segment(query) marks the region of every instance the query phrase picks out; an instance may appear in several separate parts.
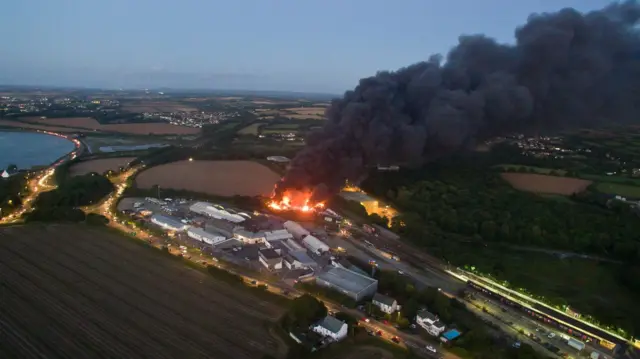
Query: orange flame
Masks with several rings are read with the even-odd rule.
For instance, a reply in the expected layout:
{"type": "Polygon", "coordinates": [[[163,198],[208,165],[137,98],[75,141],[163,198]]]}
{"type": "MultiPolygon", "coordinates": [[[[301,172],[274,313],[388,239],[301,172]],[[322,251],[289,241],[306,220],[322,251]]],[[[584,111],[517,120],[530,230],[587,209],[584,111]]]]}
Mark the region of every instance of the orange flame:
{"type": "Polygon", "coordinates": [[[309,190],[286,190],[280,200],[273,200],[268,203],[268,207],[276,211],[291,210],[305,212],[310,212],[324,207],[324,203],[320,202],[316,203],[310,203],[310,199],[313,193],[309,190]]]}

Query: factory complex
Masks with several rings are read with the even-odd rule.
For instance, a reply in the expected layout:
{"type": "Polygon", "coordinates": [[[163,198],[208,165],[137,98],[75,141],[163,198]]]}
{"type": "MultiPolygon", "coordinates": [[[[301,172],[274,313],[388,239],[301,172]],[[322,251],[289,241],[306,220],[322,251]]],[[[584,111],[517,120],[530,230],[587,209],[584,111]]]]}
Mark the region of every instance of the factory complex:
{"type": "Polygon", "coordinates": [[[201,252],[245,266],[276,272],[284,272],[282,278],[296,279],[315,277],[318,285],[332,288],[356,300],[360,300],[373,296],[377,287],[377,281],[361,270],[349,265],[343,268],[336,258],[339,254],[323,241],[317,233],[312,233],[299,223],[280,219],[272,215],[255,212],[248,212],[208,202],[166,198],[162,200],[154,198],[124,198],[118,206],[121,211],[130,215],[138,221],[143,221],[164,231],[170,236],[189,244],[194,244],[201,252]]]}

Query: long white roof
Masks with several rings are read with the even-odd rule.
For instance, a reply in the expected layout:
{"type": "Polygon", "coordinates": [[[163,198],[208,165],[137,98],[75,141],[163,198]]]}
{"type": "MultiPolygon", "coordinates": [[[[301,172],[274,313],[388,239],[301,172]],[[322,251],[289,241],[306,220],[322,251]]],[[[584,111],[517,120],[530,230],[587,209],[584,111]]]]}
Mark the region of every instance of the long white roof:
{"type": "Polygon", "coordinates": [[[246,220],[246,217],[238,214],[233,214],[223,209],[217,208],[213,204],[205,202],[197,202],[190,206],[191,211],[202,214],[206,214],[214,218],[226,220],[235,223],[240,223],[246,220]]]}

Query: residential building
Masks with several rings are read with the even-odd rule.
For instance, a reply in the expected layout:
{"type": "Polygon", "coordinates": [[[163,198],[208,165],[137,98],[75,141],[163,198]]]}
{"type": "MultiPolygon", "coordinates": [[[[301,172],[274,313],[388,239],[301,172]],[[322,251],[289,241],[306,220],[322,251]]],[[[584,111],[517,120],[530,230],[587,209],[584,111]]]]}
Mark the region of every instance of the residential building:
{"type": "Polygon", "coordinates": [[[344,322],[332,316],[327,316],[319,322],[312,326],[312,330],[322,336],[326,338],[330,338],[334,341],[339,341],[343,339],[347,336],[348,332],[348,325],[344,322]]]}
{"type": "Polygon", "coordinates": [[[179,232],[185,231],[189,227],[187,224],[183,223],[177,218],[158,214],[151,215],[151,222],[167,230],[179,232]]]}
{"type": "Polygon", "coordinates": [[[276,250],[272,249],[261,249],[258,256],[259,262],[269,270],[277,270],[282,269],[282,258],[280,254],[276,250]]]}
{"type": "Polygon", "coordinates": [[[386,313],[391,314],[400,309],[400,307],[395,299],[378,293],[373,296],[372,303],[379,308],[382,312],[386,313]]]}
{"type": "Polygon", "coordinates": [[[417,312],[416,319],[416,323],[422,327],[430,334],[434,336],[438,336],[445,331],[445,325],[439,321],[436,315],[427,311],[425,308],[417,312]]]}
{"type": "Polygon", "coordinates": [[[377,292],[378,281],[372,278],[350,270],[338,267],[334,267],[316,277],[316,283],[319,285],[334,289],[352,298],[357,301],[360,301],[373,296],[377,292]]]}

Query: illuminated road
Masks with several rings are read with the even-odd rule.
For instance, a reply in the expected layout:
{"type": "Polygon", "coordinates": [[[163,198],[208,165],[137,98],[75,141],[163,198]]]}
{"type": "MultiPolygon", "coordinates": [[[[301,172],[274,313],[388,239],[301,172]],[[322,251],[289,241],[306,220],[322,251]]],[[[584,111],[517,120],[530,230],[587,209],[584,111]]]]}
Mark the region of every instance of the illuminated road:
{"type": "Polygon", "coordinates": [[[26,185],[29,190],[29,194],[23,199],[21,208],[6,217],[0,219],[0,224],[13,224],[23,221],[22,216],[27,213],[33,211],[33,204],[37,198],[41,193],[53,190],[57,187],[52,178],[57,167],[69,160],[75,159],[82,150],[82,146],[78,140],[59,134],[46,131],[37,131],[41,132],[70,140],[75,144],[76,149],[62,159],[59,160],[48,168],[37,173],[35,177],[28,180],[26,185]]]}

